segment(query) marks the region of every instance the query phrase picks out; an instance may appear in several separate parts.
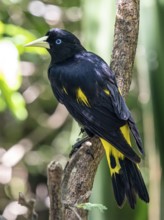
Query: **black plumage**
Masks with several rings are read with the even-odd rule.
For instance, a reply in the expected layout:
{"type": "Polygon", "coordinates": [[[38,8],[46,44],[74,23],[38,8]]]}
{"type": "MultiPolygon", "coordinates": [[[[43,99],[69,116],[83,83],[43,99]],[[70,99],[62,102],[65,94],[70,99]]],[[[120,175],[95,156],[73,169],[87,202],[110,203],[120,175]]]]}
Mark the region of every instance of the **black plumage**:
{"type": "Polygon", "coordinates": [[[123,204],[126,196],[131,207],[134,208],[136,201],[136,195],[138,194],[140,198],[146,202],[150,201],[147,190],[138,167],[139,166],[135,164],[140,162],[140,158],[136,153],[131,146],[129,130],[132,132],[139,150],[143,154],[142,142],[134,121],[128,108],[118,88],[114,75],[103,59],[93,53],[89,52],[83,47],[78,39],[74,35],[67,31],[55,28],[51,30],[42,38],[29,44],[29,46],[41,46],[46,47],[51,56],[51,62],[48,71],[48,75],[54,95],[55,95],[59,102],[64,104],[70,113],[83,127],[89,133],[93,134],[99,137],[105,149],[108,162],[111,174],[115,197],[119,207],[123,204]]]}

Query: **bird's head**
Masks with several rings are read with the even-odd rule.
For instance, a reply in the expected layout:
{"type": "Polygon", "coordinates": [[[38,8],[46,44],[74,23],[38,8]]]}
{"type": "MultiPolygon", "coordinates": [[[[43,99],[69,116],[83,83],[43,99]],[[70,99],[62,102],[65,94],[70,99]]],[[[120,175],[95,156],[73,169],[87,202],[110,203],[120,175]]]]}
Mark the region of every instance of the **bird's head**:
{"type": "Polygon", "coordinates": [[[83,50],[85,50],[76,36],[69,32],[61,29],[55,28],[47,32],[47,34],[43,37],[40,38],[25,45],[26,46],[31,47],[29,46],[36,47],[42,47],[47,49],[51,56],[53,64],[54,63],[56,63],[64,61],[69,58],[73,56],[77,53],[83,50]]]}

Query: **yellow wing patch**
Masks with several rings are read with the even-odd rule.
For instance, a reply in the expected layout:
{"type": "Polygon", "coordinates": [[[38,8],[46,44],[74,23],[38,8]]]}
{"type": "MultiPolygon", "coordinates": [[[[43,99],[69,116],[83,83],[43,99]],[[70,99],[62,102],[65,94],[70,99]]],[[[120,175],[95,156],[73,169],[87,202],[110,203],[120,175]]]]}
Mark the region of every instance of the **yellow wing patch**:
{"type": "Polygon", "coordinates": [[[118,89],[120,94],[122,95],[121,89],[119,87],[118,89]]]}
{"type": "Polygon", "coordinates": [[[102,90],[108,95],[110,95],[110,91],[107,89],[102,90]]]}
{"type": "Polygon", "coordinates": [[[82,88],[78,88],[77,91],[77,100],[83,102],[85,105],[90,106],[90,105],[86,96],[82,90],[80,89],[82,88]]]}
{"type": "Polygon", "coordinates": [[[123,125],[125,126],[120,127],[120,129],[125,139],[130,146],[131,146],[130,133],[129,127],[128,124],[123,125]]]}
{"type": "Polygon", "coordinates": [[[63,89],[64,93],[68,95],[68,93],[65,87],[63,87],[63,89]]]}

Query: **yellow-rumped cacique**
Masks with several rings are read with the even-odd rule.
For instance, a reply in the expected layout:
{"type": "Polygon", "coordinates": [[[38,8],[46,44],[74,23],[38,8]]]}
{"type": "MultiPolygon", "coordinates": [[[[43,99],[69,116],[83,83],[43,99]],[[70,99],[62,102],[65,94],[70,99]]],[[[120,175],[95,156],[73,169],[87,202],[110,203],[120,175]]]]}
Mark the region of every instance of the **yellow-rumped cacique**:
{"type": "Polygon", "coordinates": [[[131,132],[135,140],[141,154],[143,154],[142,142],[137,128],[130,112],[118,88],[116,81],[115,76],[106,62],[102,58],[91,52],[88,52],[81,44],[78,38],[71,33],[65,30],[54,28],[47,32],[45,36],[34,41],[25,46],[32,46],[43,47],[47,49],[51,57],[51,60],[48,71],[48,75],[54,95],[60,103],[64,104],[69,112],[77,122],[81,125],[88,135],[94,135],[99,138],[105,150],[111,176],[114,193],[118,206],[122,206],[126,198],[127,198],[131,208],[135,208],[136,201],[138,195],[144,202],[149,202],[149,196],[142,176],[139,168],[140,156],[138,156],[131,146],[130,133],[131,132]]]}

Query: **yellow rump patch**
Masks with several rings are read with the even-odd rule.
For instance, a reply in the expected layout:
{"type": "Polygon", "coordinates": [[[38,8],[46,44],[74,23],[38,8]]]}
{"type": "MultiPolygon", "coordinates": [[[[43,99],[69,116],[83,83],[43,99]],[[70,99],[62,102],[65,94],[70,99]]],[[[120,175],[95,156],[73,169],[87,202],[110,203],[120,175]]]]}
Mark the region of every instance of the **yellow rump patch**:
{"type": "Polygon", "coordinates": [[[90,105],[86,96],[81,89],[82,88],[78,88],[77,91],[77,99],[78,101],[82,101],[85,105],[90,106],[90,105]]]}
{"type": "MultiPolygon", "coordinates": [[[[108,142],[102,138],[100,138],[100,140],[104,148],[106,155],[109,167],[111,174],[112,175],[116,174],[114,173],[119,173],[119,172],[121,168],[120,164],[119,159],[124,159],[124,155],[120,152],[112,145],[108,142]],[[115,165],[113,168],[111,164],[112,164],[111,157],[115,158],[114,159],[115,165]]],[[[121,127],[120,128],[120,129],[128,144],[131,146],[130,135],[130,133],[128,125],[127,124],[121,127]]]]}
{"type": "Polygon", "coordinates": [[[108,95],[110,95],[110,91],[107,89],[102,90],[108,95]]]}
{"type": "Polygon", "coordinates": [[[123,159],[124,157],[124,155],[120,152],[108,142],[102,138],[100,138],[100,140],[104,148],[106,155],[107,159],[111,174],[112,176],[115,173],[119,173],[119,172],[121,168],[119,161],[119,159],[123,159]],[[112,168],[110,159],[110,155],[112,155],[115,159],[116,164],[115,168],[112,168]]]}

